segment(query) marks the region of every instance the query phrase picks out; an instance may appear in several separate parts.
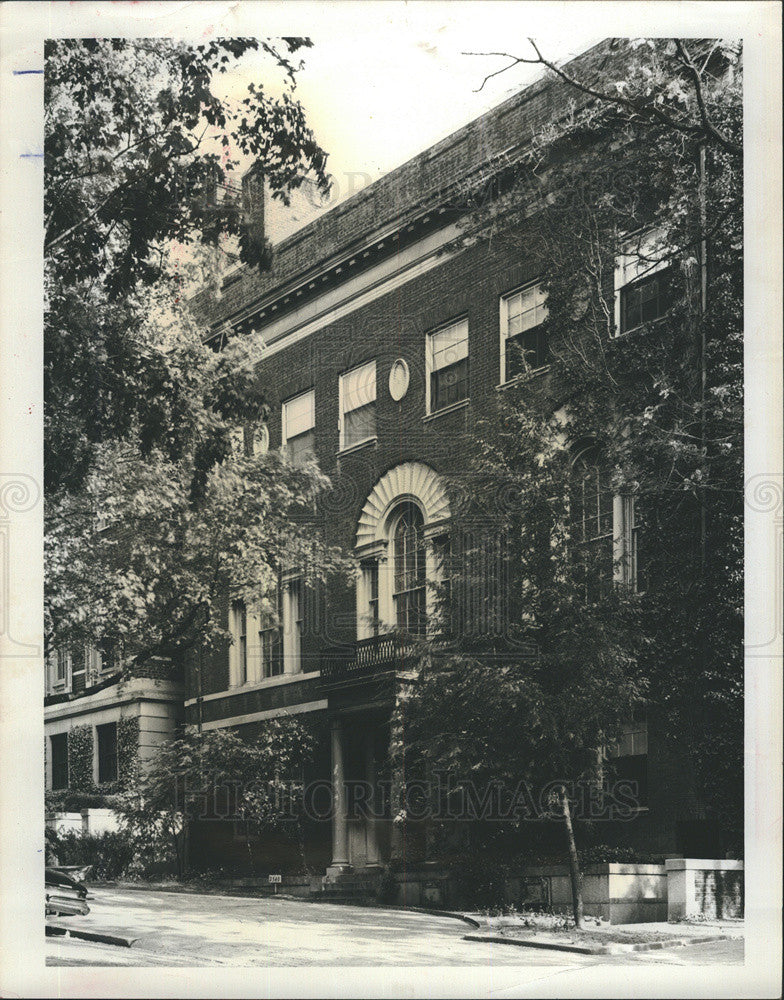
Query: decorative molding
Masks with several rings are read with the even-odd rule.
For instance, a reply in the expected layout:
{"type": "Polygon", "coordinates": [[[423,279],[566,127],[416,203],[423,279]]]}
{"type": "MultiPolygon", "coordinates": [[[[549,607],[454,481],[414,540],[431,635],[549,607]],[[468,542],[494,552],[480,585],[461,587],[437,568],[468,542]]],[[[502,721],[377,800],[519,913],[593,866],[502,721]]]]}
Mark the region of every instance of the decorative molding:
{"type": "Polygon", "coordinates": [[[360,515],[356,538],[357,548],[384,541],[387,517],[393,506],[405,499],[411,499],[417,502],[422,509],[425,527],[431,524],[448,520],[450,516],[449,502],[440,476],[429,466],[421,462],[406,462],[394,467],[386,472],[376,484],[369,496],[360,515]]]}

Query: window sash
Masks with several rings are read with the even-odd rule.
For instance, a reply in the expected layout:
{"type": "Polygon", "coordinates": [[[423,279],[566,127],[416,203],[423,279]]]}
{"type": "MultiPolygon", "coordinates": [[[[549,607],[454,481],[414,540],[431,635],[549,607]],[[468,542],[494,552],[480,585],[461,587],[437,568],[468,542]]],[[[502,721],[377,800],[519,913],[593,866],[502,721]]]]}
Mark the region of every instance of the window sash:
{"type": "Polygon", "coordinates": [[[468,361],[466,357],[454,364],[431,373],[431,410],[435,411],[468,398],[468,361]]]}
{"type": "Polygon", "coordinates": [[[284,445],[288,446],[291,440],[312,430],[315,425],[315,390],[310,390],[283,403],[283,429],[284,445]]]}
{"type": "Polygon", "coordinates": [[[435,372],[452,366],[468,357],[468,320],[464,319],[429,334],[431,371],[435,372]]]}
{"type": "Polygon", "coordinates": [[[343,434],[342,447],[347,448],[376,436],[376,410],[375,401],[345,413],[343,417],[343,434]]]}
{"type": "Polygon", "coordinates": [[[508,338],[516,336],[543,323],[548,315],[546,301],[547,297],[540,284],[535,284],[503,298],[506,313],[505,336],[508,338]]]}
{"type": "Polygon", "coordinates": [[[292,464],[298,464],[305,461],[314,455],[315,451],[315,439],[313,430],[309,430],[292,438],[287,439],[286,444],[286,448],[289,460],[292,464]]]}
{"type": "Polygon", "coordinates": [[[672,303],[672,270],[664,269],[625,285],[621,290],[621,317],[620,332],[624,333],[661,318],[666,314],[672,303]]]}
{"type": "Polygon", "coordinates": [[[506,338],[505,345],[505,376],[507,381],[529,371],[535,371],[547,366],[549,362],[549,341],[541,327],[535,327],[512,336],[506,338]]]}
{"type": "Polygon", "coordinates": [[[342,410],[344,415],[375,402],[376,398],[376,362],[372,361],[346,372],[340,376],[340,383],[342,410]]]}

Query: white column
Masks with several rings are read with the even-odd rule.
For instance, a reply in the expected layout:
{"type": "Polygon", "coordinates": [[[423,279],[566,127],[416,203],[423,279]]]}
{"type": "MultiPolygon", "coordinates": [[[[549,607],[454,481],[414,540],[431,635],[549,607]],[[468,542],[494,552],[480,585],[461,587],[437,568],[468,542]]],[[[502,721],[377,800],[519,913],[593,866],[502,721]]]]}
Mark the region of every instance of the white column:
{"type": "Polygon", "coordinates": [[[344,766],[344,754],[342,722],[338,719],[333,719],[331,731],[331,752],[333,803],[332,834],[332,866],[349,867],[348,855],[347,805],[344,766]]]}
{"type": "Polygon", "coordinates": [[[365,779],[369,786],[370,794],[368,806],[369,812],[366,821],[366,831],[367,861],[368,865],[378,865],[380,861],[380,855],[378,843],[378,835],[379,819],[377,815],[380,805],[378,790],[376,782],[376,768],[374,738],[374,734],[372,731],[366,735],[365,754],[365,779]]]}

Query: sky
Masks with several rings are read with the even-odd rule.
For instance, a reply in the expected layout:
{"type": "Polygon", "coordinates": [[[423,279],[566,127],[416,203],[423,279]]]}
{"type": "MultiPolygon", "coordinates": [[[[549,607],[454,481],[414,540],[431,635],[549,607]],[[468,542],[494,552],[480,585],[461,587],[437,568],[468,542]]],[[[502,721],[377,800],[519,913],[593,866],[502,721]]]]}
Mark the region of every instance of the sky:
{"type": "MultiPolygon", "coordinates": [[[[328,15],[312,24],[313,47],[303,51],[305,66],[298,78],[297,92],[320,144],[328,153],[328,169],[335,180],[327,209],[506,99],[542,74],[539,66],[518,66],[482,85],[485,76],[509,62],[503,58],[467,55],[466,51],[507,51],[524,56],[531,53],[525,30],[537,28],[536,20],[522,17],[529,4],[505,3],[433,4],[327,4],[328,15]]],[[[276,202],[268,207],[268,234],[275,244],[325,209],[316,194],[309,191],[286,209],[276,202]]],[[[556,60],[568,59],[602,39],[592,22],[568,33],[536,32],[544,54],[556,60]]],[[[223,84],[227,93],[240,94],[251,80],[269,78],[269,67],[259,55],[248,56],[223,84]]]]}

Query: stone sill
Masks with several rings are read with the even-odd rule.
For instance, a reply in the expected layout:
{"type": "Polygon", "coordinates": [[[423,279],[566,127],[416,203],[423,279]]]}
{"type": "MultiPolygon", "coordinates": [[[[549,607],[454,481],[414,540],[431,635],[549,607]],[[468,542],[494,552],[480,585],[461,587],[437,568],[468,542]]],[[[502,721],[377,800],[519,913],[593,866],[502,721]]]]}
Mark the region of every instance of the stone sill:
{"type": "Polygon", "coordinates": [[[337,456],[338,459],[351,455],[368,447],[377,447],[378,443],[378,436],[373,436],[348,447],[342,449],[338,451],[337,456]]]}
{"type": "Polygon", "coordinates": [[[422,423],[429,423],[437,418],[450,413],[456,412],[467,407],[471,400],[467,398],[439,409],[422,417],[422,423]]]}

